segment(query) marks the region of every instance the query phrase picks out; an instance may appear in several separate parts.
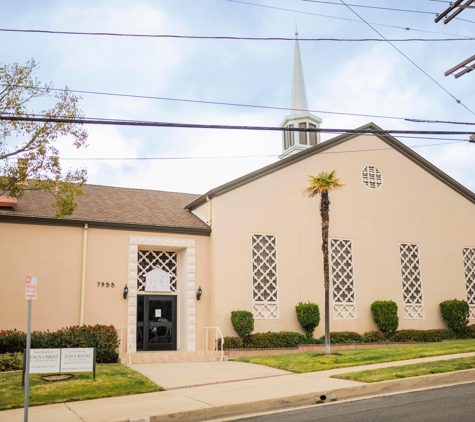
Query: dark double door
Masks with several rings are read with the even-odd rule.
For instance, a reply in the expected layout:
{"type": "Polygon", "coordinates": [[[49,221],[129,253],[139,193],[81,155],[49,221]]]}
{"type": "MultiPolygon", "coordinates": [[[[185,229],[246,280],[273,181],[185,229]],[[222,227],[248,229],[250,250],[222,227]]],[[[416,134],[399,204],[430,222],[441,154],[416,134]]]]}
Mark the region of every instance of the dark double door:
{"type": "Polygon", "coordinates": [[[176,325],[177,319],[177,311],[176,306],[177,300],[177,296],[139,295],[137,295],[137,350],[149,351],[158,350],[177,350],[177,329],[176,325]]]}

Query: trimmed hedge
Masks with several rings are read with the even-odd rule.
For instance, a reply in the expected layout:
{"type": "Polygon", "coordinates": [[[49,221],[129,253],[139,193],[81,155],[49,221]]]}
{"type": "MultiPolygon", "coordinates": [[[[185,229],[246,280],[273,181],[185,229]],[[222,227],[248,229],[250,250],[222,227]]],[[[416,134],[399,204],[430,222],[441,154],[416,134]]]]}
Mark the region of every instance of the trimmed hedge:
{"type": "Polygon", "coordinates": [[[320,314],[318,305],[310,302],[306,303],[299,302],[299,304],[295,307],[298,321],[305,333],[308,338],[313,338],[313,333],[315,329],[319,324],[320,320],[320,314]]]}
{"type": "Polygon", "coordinates": [[[451,331],[447,329],[440,329],[422,330],[409,329],[405,330],[398,330],[392,338],[391,341],[396,342],[439,342],[443,340],[448,340],[455,339],[456,335],[451,331]]]}
{"type": "Polygon", "coordinates": [[[251,312],[243,310],[231,311],[231,322],[235,331],[238,335],[238,336],[242,341],[245,345],[247,341],[254,328],[254,320],[253,315],[251,312]]]}
{"type": "MultiPolygon", "coordinates": [[[[117,330],[112,326],[96,325],[94,326],[73,326],[61,329],[54,332],[47,331],[43,332],[33,332],[31,338],[31,348],[77,348],[96,347],[96,361],[99,363],[108,363],[115,362],[118,357],[118,352],[119,340],[117,330]]],[[[15,330],[7,330],[5,331],[0,331],[0,354],[22,352],[26,347],[26,333],[15,330]]]]}
{"type": "Polygon", "coordinates": [[[396,331],[398,327],[399,323],[398,314],[397,316],[398,308],[397,304],[393,301],[389,300],[390,301],[376,301],[371,304],[371,312],[374,320],[377,325],[379,330],[385,334],[386,336],[391,337],[396,331]]]}
{"type": "MultiPolygon", "coordinates": [[[[353,332],[347,331],[349,332],[331,332],[330,334],[330,338],[331,344],[344,344],[359,343],[363,343],[363,337],[360,333],[353,332]]],[[[325,336],[323,336],[319,339],[324,342],[325,338],[325,336]]]]}
{"type": "Polygon", "coordinates": [[[23,367],[23,354],[18,352],[16,353],[0,354],[0,372],[6,371],[21,370],[23,367]]]}
{"type": "Polygon", "coordinates": [[[458,335],[466,336],[467,327],[469,320],[469,306],[466,300],[462,300],[453,299],[451,300],[447,300],[440,303],[440,308],[442,316],[447,325],[448,328],[458,335]]]}
{"type": "Polygon", "coordinates": [[[371,331],[363,334],[362,337],[363,343],[379,343],[388,342],[388,340],[386,336],[380,331],[371,331]]]}

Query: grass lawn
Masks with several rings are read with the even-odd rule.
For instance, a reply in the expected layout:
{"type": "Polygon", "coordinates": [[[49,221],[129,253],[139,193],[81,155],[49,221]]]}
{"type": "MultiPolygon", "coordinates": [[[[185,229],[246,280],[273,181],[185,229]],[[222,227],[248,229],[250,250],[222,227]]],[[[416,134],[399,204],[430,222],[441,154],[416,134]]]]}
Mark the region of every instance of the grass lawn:
{"type": "Polygon", "coordinates": [[[334,351],[332,355],[328,356],[321,352],[311,352],[290,354],[244,357],[234,359],[237,361],[253,363],[285,370],[297,373],[301,373],[333,369],[370,364],[426,357],[469,352],[475,352],[475,339],[467,340],[411,345],[394,346],[343,350],[334,351]]]}
{"type": "MultiPolygon", "coordinates": [[[[163,389],[144,376],[122,364],[98,364],[96,371],[96,380],[92,381],[92,373],[75,373],[72,379],[51,383],[41,380],[41,376],[47,374],[31,374],[30,379],[30,389],[29,402],[31,406],[101,398],[159,391],[163,391],[163,389]]],[[[0,373],[0,410],[24,407],[24,395],[21,385],[22,371],[0,373]]]]}
{"type": "Polygon", "coordinates": [[[335,378],[370,383],[375,382],[405,378],[463,370],[475,368],[475,357],[461,358],[417,364],[406,365],[395,367],[383,368],[374,370],[370,370],[331,376],[335,378]]]}

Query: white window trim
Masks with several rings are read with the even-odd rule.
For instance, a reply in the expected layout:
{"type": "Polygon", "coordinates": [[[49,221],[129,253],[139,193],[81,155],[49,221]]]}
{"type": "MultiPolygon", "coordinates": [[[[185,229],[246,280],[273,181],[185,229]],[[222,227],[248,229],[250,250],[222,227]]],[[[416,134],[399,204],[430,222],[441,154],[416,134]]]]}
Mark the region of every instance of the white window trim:
{"type": "Polygon", "coordinates": [[[380,168],[376,165],[374,164],[368,163],[360,170],[361,179],[366,188],[370,190],[378,190],[383,186],[384,182],[384,178],[383,173],[380,168]],[[363,177],[363,171],[369,166],[371,166],[375,168],[381,175],[381,184],[375,188],[373,188],[367,185],[363,177]]]}
{"type": "Polygon", "coordinates": [[[331,297],[333,313],[333,319],[343,320],[350,319],[357,319],[357,309],[356,302],[357,304],[356,291],[356,280],[355,271],[354,256],[353,239],[347,238],[339,238],[333,237],[329,239],[330,241],[330,273],[332,285],[331,297]],[[334,285],[333,280],[333,267],[331,258],[332,254],[331,243],[332,240],[343,240],[351,242],[351,254],[353,282],[353,292],[354,302],[334,302],[333,297],[333,289],[334,285]],[[342,311],[336,312],[335,305],[342,306],[353,306],[353,310],[352,312],[354,316],[340,317],[342,316],[335,316],[335,314],[340,314],[342,311]]]}
{"type": "MultiPolygon", "coordinates": [[[[475,304],[470,304],[470,302],[468,294],[468,285],[467,280],[468,282],[467,273],[464,257],[464,250],[467,249],[472,249],[475,253],[475,247],[473,246],[463,246],[462,249],[462,266],[464,277],[464,282],[466,294],[466,299],[470,309],[469,318],[471,320],[475,320],[475,304]]],[[[474,282],[474,290],[475,288],[475,280],[474,282]]],[[[475,265],[475,260],[474,263],[475,265]]]]}
{"type": "Polygon", "coordinates": [[[421,260],[420,244],[413,242],[400,242],[398,245],[399,265],[401,277],[401,290],[403,307],[404,319],[409,320],[426,320],[425,314],[424,293],[422,280],[423,278],[421,260]],[[422,317],[410,317],[406,311],[406,306],[411,307],[415,306],[411,304],[406,304],[404,297],[404,282],[402,269],[401,254],[401,245],[417,245],[418,255],[419,269],[420,279],[421,303],[422,313],[422,317]]]}
{"type": "Polygon", "coordinates": [[[252,313],[255,320],[276,320],[280,319],[280,292],[279,288],[278,261],[278,238],[277,234],[269,233],[262,233],[252,232],[250,238],[251,242],[250,246],[251,257],[250,255],[251,275],[251,293],[252,313]],[[254,280],[253,257],[253,236],[257,236],[271,236],[275,237],[275,241],[276,269],[276,282],[277,300],[274,302],[254,301],[254,280]],[[255,304],[260,305],[267,305],[268,304],[274,304],[276,309],[275,311],[276,317],[262,317],[256,316],[255,308],[255,304]]]}

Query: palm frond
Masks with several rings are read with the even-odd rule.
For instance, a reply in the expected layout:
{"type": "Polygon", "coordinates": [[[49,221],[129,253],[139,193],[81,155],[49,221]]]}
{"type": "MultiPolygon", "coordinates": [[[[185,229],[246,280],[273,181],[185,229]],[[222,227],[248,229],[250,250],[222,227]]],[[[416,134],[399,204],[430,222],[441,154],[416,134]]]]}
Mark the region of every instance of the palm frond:
{"type": "Polygon", "coordinates": [[[340,182],[340,178],[336,178],[336,170],[334,170],[329,173],[325,172],[321,172],[316,176],[309,175],[309,182],[310,186],[303,191],[303,195],[304,194],[310,198],[318,195],[323,191],[329,191],[333,190],[340,189],[345,185],[340,182]]]}

